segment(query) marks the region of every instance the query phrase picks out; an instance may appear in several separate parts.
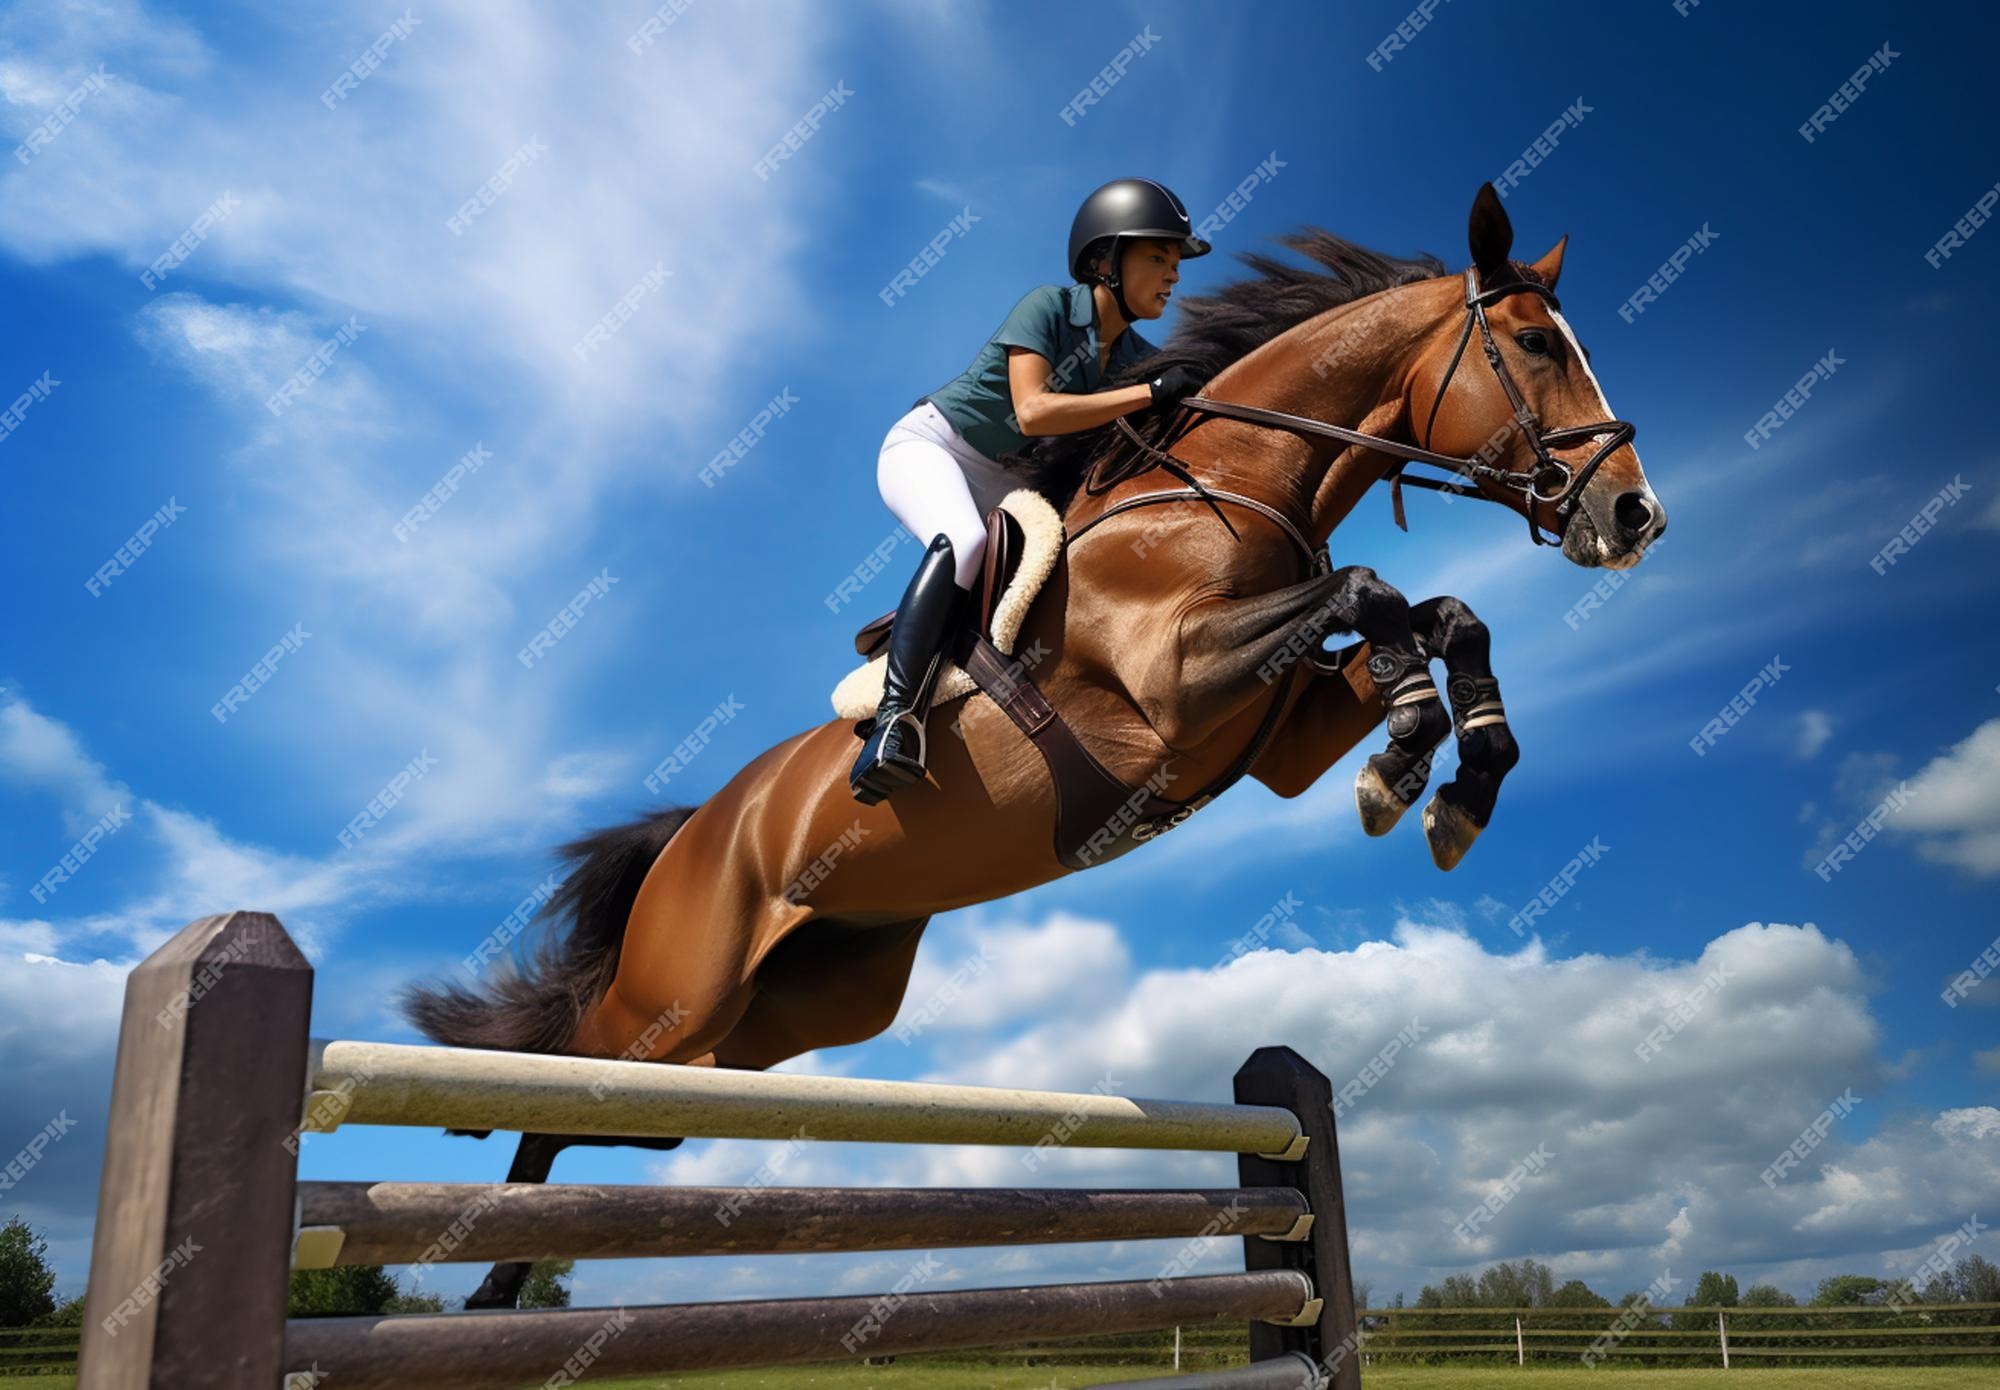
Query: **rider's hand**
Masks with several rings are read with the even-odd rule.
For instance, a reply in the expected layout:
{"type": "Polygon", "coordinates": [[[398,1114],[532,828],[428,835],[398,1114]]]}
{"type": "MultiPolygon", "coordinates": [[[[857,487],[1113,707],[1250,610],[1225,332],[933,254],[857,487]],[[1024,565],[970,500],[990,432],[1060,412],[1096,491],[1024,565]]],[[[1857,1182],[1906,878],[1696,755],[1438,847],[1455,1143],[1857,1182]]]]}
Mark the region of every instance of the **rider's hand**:
{"type": "Polygon", "coordinates": [[[1193,368],[1184,364],[1172,365],[1149,383],[1154,405],[1178,405],[1185,397],[1199,392],[1206,379],[1193,368]]]}

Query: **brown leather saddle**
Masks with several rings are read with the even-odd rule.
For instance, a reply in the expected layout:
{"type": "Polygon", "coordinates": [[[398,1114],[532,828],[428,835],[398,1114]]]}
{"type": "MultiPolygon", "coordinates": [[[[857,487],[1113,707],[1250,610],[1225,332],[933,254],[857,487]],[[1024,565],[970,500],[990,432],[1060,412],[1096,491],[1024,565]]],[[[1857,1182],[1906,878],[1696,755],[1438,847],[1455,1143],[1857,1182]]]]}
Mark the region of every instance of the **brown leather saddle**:
{"type": "MultiPolygon", "coordinates": [[[[1023,661],[1000,652],[990,638],[994,609],[1019,565],[1024,537],[1018,521],[998,507],[987,515],[987,545],[974,622],[949,637],[947,648],[953,659],[1037,747],[1051,775],[1058,803],[1053,846],[1060,862],[1076,871],[1112,860],[1184,822],[1246,773],[1269,741],[1287,704],[1296,669],[1288,670],[1281,690],[1243,754],[1196,796],[1180,800],[1160,794],[1175,779],[1168,766],[1140,786],[1132,786],[1100,763],[1040,691],[1023,661]]],[[[855,636],[856,652],[870,659],[885,645],[894,610],[865,624],[855,636]]]]}

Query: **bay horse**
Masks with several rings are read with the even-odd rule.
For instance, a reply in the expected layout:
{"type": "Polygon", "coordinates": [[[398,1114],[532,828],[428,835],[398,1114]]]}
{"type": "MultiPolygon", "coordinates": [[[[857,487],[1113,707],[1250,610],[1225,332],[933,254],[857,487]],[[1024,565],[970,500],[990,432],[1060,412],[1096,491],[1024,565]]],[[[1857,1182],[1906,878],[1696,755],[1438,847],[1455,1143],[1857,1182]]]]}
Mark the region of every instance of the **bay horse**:
{"type": "MultiPolygon", "coordinates": [[[[1456,276],[1434,258],[1392,259],[1315,229],[1283,239],[1321,270],[1240,254],[1259,275],[1191,301],[1167,346],[1126,375],[1147,379],[1177,360],[1200,367],[1205,392],[1146,427],[1038,441],[1021,463],[1053,479],[1068,541],[1025,621],[1020,641],[1043,653],[1032,680],[1106,770],[1137,788],[1171,767],[1200,787],[1235,768],[1294,798],[1383,721],[1390,741],[1357,775],[1357,805],[1368,833],[1386,833],[1423,790],[1433,751],[1456,726],[1460,763],[1422,817],[1436,863],[1451,869],[1490,820],[1502,779],[1518,759],[1489,662],[1490,634],[1465,603],[1447,595],[1413,605],[1368,569],[1327,563],[1327,538],[1377,481],[1420,483],[1509,506],[1576,565],[1628,568],[1665,528],[1665,513],[1555,299],[1567,238],[1531,264],[1510,259],[1512,224],[1489,184],[1469,216],[1470,270],[1456,276]],[[1404,476],[1411,459],[1451,468],[1448,482],[1404,476]],[[1270,670],[1305,637],[1312,649],[1273,680],[1270,670]],[[1318,645],[1330,633],[1362,639],[1337,657],[1318,645]],[[1449,711],[1427,673],[1430,659],[1445,665],[1449,711]],[[1162,471],[1189,485],[1161,491],[1162,471]]],[[[1012,895],[1072,870],[1049,849],[1057,793],[1039,750],[994,703],[972,694],[955,714],[959,736],[932,739],[930,777],[868,807],[847,788],[857,726],[839,718],[798,733],[753,759],[700,805],[665,808],[561,847],[571,871],[542,914],[555,925],[528,958],[474,986],[447,981],[410,988],[404,1007],[421,1032],[448,1045],[754,1069],[881,1034],[896,1018],[922,933],[932,915],[1012,895]]],[[[575,1136],[523,1135],[510,1181],[542,1181],[558,1149],[575,1136]]],[[[527,1266],[501,1265],[467,1306],[511,1306],[527,1266]]]]}

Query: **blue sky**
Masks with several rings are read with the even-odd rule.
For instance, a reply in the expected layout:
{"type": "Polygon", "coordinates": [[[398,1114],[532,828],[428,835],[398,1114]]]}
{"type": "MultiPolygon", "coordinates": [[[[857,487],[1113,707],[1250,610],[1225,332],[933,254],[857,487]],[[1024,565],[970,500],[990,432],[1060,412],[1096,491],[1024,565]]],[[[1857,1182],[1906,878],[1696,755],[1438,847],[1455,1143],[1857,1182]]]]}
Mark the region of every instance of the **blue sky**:
{"type": "MultiPolygon", "coordinates": [[[[1127,1093],[1217,1097],[1252,1046],[1289,1042],[1341,1084],[1414,1016],[1428,1035],[1342,1122],[1357,1272],[1385,1296],[1494,1259],[1534,1255],[1610,1294],[1714,1266],[1804,1292],[1828,1272],[1905,1272],[2000,1191],[2000,983],[1940,1000],[2000,930],[2000,663],[1989,635],[2000,512],[1987,380],[2000,232],[1978,231],[1934,266],[1925,255],[2000,177],[1983,67],[1995,23],[1981,11],[1814,6],[1809,20],[1724,4],[1440,6],[1400,50],[1381,50],[1409,6],[724,6],[696,0],[653,43],[629,43],[652,6],[365,6],[288,11],[113,3],[21,6],[0,18],[0,111],[15,158],[0,161],[0,398],[34,397],[0,442],[6,619],[0,699],[2,1151],[66,1113],[77,1128],[6,1196],[51,1236],[65,1291],[84,1276],[121,975],[186,920],[231,906],[275,910],[319,964],[316,1032],[397,1040],[396,987],[457,963],[549,870],[549,846],[653,802],[641,779],[719,703],[743,706],[671,790],[697,798],[769,744],[825,717],[855,623],[892,604],[915,550],[838,614],[824,599],[895,527],[873,488],[875,448],[910,400],[956,373],[1026,289],[1060,279],[1069,217],[1091,187],[1129,173],[1163,179],[1203,218],[1276,157],[1182,279],[1183,297],[1244,274],[1232,257],[1304,224],[1461,265],[1470,199],[1572,109],[1581,113],[1507,193],[1522,254],[1571,236],[1562,299],[1672,518],[1667,539],[1585,622],[1564,618],[1602,576],[1530,547],[1515,516],[1414,494],[1408,535],[1374,496],[1334,536],[1335,562],[1369,564],[1411,596],[1455,592],[1485,618],[1522,756],[1487,834],[1448,878],[1432,868],[1414,819],[1380,842],[1359,834],[1348,788],[1372,740],[1292,802],[1247,783],[1154,850],[931,925],[910,1007],[983,946],[999,961],[935,1029],[799,1060],[805,1070],[1087,1089],[1111,1067],[1127,1093]],[[1539,1142],[1556,1156],[1473,1243],[1451,1230],[1539,1142]],[[1847,1088],[1864,1100],[1775,1191],[1758,1173],[1847,1088]],[[436,761],[380,826],[347,848],[338,832],[400,768],[436,761]],[[1631,1047],[1718,967],[1729,981],[1650,1063],[1631,1047]],[[1891,790],[1909,800],[1830,882],[1812,866],[1891,790]],[[1506,925],[1586,844],[1609,849],[1525,936],[1506,925]],[[533,669],[515,653],[588,583],[609,590],[533,669]],[[1688,741],[1774,658],[1783,675],[1701,756],[1688,741]],[[392,528],[475,447],[491,455],[409,540],[392,528]],[[70,881],[32,892],[73,842],[114,808],[127,819],[70,881]],[[769,401],[797,400],[711,487],[699,473],[769,401]],[[1743,435],[1830,352],[1838,365],[1756,449],[1743,435]],[[848,92],[790,160],[752,167],[829,90],[848,92]],[[1210,969],[1288,893],[1297,923],[1219,973],[1210,969]],[[892,307],[879,292],[957,217],[964,232],[892,307]],[[1618,308],[1697,233],[1707,244],[1643,313],[1618,308]],[[1931,530],[1881,574],[1869,562],[1928,501],[1948,495],[1931,530]],[[1864,92],[1807,141],[1798,128],[1886,44],[1864,92]],[[649,274],[654,286],[595,352],[572,345],[649,274]],[[345,326],[323,374],[275,414],[266,400],[345,326]],[[150,516],[173,520],[95,594],[87,584],[150,516]],[[210,709],[276,645],[273,676],[223,722],[210,709]],[[479,217],[447,222],[524,145],[533,152],[479,217]],[[141,277],[218,203],[227,210],[154,287],[141,277]],[[1128,47],[1124,76],[1087,110],[1061,111],[1128,47]],[[386,30],[381,65],[349,91],[329,87],[386,30]]],[[[605,1264],[578,1277],[579,1302],[888,1287],[906,1259],[605,1264]]],[[[505,1152],[423,1133],[355,1132],[307,1146],[313,1176],[499,1177],[505,1152]]],[[[1026,1182],[1008,1154],[827,1146],[787,1182],[1026,1182]]],[[[950,1256],[953,1283],[1152,1274],[1174,1251],[1141,1245],[950,1256]]],[[[700,1143],[671,1156],[570,1155],[559,1178],[741,1183],[765,1157],[758,1144],[700,1143]]],[[[1070,1154],[1056,1182],[1228,1182],[1217,1160],[1070,1154]]]]}

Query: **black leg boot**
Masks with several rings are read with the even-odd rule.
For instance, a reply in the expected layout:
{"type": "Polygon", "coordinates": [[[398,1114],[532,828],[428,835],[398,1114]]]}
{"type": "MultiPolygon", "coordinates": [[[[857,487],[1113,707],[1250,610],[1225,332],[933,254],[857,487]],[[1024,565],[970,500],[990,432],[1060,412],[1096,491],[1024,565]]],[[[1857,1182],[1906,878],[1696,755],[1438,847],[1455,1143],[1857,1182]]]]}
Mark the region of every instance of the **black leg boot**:
{"type": "Polygon", "coordinates": [[[954,550],[948,535],[936,535],[904,594],[893,621],[888,642],[884,695],[849,779],[855,799],[873,805],[900,788],[921,780],[925,774],[925,723],[934,681],[943,661],[943,649],[964,592],[956,585],[954,550]]]}

